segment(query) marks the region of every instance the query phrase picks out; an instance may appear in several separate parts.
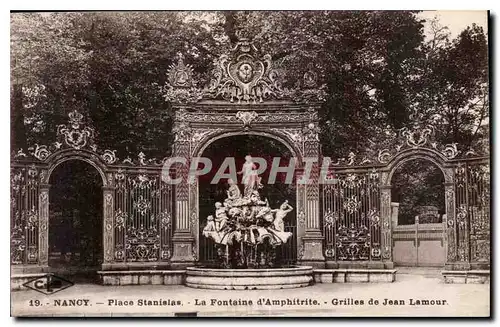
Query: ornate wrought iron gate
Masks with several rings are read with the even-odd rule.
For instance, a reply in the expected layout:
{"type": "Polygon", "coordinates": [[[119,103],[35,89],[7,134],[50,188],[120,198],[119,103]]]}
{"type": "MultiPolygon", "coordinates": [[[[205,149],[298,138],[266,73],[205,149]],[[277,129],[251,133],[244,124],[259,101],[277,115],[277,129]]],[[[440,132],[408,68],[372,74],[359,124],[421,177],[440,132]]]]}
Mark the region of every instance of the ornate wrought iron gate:
{"type": "MultiPolygon", "coordinates": [[[[16,265],[35,265],[42,268],[48,266],[49,190],[49,179],[52,172],[60,163],[70,160],[82,160],[96,168],[102,178],[103,186],[103,265],[122,264],[128,262],[154,262],[168,265],[172,254],[172,243],[174,208],[174,186],[162,181],[162,161],[147,158],[140,152],[136,161],[128,157],[120,161],[113,150],[99,150],[94,142],[93,129],[83,124],[83,115],[73,110],[69,115],[69,124],[59,126],[57,141],[48,146],[38,145],[29,148],[26,154],[22,148],[14,154],[11,164],[11,264],[16,265]]],[[[170,170],[171,175],[176,173],[170,170]]]]}
{"type": "Polygon", "coordinates": [[[381,260],[380,221],[380,206],[379,173],[374,170],[367,172],[337,172],[334,178],[330,180],[331,184],[323,184],[323,228],[325,239],[324,249],[327,260],[336,261],[381,260]]]}
{"type": "Polygon", "coordinates": [[[172,216],[174,212],[172,185],[162,183],[158,172],[151,173],[131,172],[127,174],[122,169],[114,173],[115,185],[115,226],[114,230],[115,244],[115,260],[119,262],[125,261],[132,262],[162,261],[169,260],[171,253],[172,223],[172,216]]]}
{"type": "MultiPolygon", "coordinates": [[[[38,246],[39,242],[38,223],[38,217],[40,196],[39,189],[39,170],[34,166],[13,166],[11,169],[11,236],[10,240],[11,244],[11,264],[36,264],[38,261],[38,246]]],[[[48,199],[40,199],[45,202],[48,199]]]]}
{"type": "Polygon", "coordinates": [[[448,253],[449,259],[454,258],[459,262],[468,262],[480,266],[489,264],[490,260],[490,184],[489,163],[478,161],[472,161],[459,164],[455,169],[455,221],[448,219],[448,238],[450,241],[448,245],[448,253]]]}

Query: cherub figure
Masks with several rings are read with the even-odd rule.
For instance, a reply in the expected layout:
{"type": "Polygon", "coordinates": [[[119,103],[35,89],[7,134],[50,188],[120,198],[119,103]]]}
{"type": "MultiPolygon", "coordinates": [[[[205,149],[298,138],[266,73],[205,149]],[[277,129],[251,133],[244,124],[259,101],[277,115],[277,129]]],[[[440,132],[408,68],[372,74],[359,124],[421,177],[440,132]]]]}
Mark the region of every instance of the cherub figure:
{"type": "Polygon", "coordinates": [[[219,233],[216,229],[214,218],[211,214],[207,218],[207,223],[203,230],[203,235],[208,238],[212,238],[216,243],[220,243],[221,239],[221,237],[219,233]]]}
{"type": "Polygon", "coordinates": [[[229,188],[227,191],[227,199],[224,201],[226,206],[230,206],[239,201],[237,200],[241,198],[241,192],[235,181],[232,179],[228,179],[227,183],[228,181],[229,188]]]}
{"type": "Polygon", "coordinates": [[[227,208],[223,206],[221,202],[216,202],[215,205],[215,226],[217,231],[221,231],[225,226],[228,219],[226,212],[227,208]]]}
{"type": "Polygon", "coordinates": [[[215,218],[211,215],[210,214],[207,218],[207,222],[206,225],[203,230],[203,234],[206,238],[207,237],[210,235],[210,232],[215,232],[216,230],[214,219],[215,218]]]}
{"type": "Polygon", "coordinates": [[[274,219],[274,214],[270,207],[266,206],[264,207],[262,207],[255,217],[258,219],[261,218],[269,223],[273,223],[274,219]]]}
{"type": "Polygon", "coordinates": [[[257,206],[268,206],[268,201],[267,199],[264,201],[261,200],[259,192],[255,190],[251,193],[250,198],[251,204],[257,206]]]}
{"type": "Polygon", "coordinates": [[[287,214],[293,210],[293,206],[292,208],[288,203],[288,200],[284,200],[286,201],[281,205],[279,209],[274,209],[271,211],[275,213],[275,218],[273,222],[274,229],[277,231],[282,232],[284,231],[284,219],[287,214]]]}
{"type": "Polygon", "coordinates": [[[266,199],[265,201],[261,200],[260,196],[258,192],[259,191],[254,190],[251,195],[249,201],[250,199],[249,207],[244,208],[245,210],[245,216],[248,216],[249,219],[252,220],[257,217],[256,215],[264,208],[269,206],[268,200],[266,199]]]}

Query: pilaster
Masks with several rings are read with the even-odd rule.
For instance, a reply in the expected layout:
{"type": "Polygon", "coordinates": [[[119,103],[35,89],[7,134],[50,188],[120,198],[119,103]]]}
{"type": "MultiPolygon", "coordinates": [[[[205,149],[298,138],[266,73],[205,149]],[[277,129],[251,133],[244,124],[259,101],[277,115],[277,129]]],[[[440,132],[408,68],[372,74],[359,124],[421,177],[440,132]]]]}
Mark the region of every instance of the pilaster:
{"type": "MultiPolygon", "coordinates": [[[[382,259],[387,266],[389,267],[393,266],[392,259],[392,237],[391,196],[391,185],[385,185],[380,187],[381,201],[381,207],[380,211],[381,215],[381,239],[382,259]]],[[[384,178],[381,179],[384,180],[384,178]]]]}
{"type": "Polygon", "coordinates": [[[40,184],[39,195],[39,207],[38,242],[38,248],[39,252],[38,257],[40,267],[41,266],[48,266],[49,244],[48,228],[49,226],[49,196],[50,184],[40,184]]]}
{"type": "Polygon", "coordinates": [[[115,202],[114,195],[114,187],[103,187],[103,250],[104,260],[103,264],[107,264],[113,262],[114,256],[114,200],[115,202]]]}

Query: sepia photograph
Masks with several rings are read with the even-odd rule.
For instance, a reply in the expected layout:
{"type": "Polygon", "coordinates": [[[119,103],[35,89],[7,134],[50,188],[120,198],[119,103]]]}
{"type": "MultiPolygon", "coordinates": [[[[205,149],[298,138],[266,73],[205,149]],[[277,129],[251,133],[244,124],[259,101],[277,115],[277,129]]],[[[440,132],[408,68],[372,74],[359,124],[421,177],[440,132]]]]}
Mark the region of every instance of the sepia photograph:
{"type": "Polygon", "coordinates": [[[243,11],[10,11],[10,315],[16,317],[490,317],[491,220],[490,215],[490,11],[375,10],[243,11]]]}

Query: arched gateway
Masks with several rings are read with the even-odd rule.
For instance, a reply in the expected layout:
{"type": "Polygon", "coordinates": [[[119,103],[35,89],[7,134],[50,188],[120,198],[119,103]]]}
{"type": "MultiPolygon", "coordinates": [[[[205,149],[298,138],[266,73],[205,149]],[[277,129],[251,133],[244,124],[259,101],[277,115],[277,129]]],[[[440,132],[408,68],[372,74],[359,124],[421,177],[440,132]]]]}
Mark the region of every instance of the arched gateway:
{"type": "MultiPolygon", "coordinates": [[[[280,85],[278,72],[273,65],[270,55],[261,56],[251,42],[241,41],[231,55],[222,57],[216,63],[213,79],[208,89],[202,91],[195,88],[192,78],[192,69],[181,60],[170,68],[170,88],[168,93],[176,111],[174,128],[175,134],[174,152],[173,156],[185,158],[189,164],[178,167],[177,176],[184,177],[176,189],[176,229],[173,236],[174,248],[172,262],[184,266],[188,262],[198,261],[199,227],[199,196],[197,180],[191,184],[187,182],[188,166],[192,159],[201,156],[208,145],[222,138],[238,135],[258,135],[271,138],[285,145],[296,159],[295,174],[301,175],[305,167],[304,158],[313,158],[317,161],[312,166],[310,183],[297,185],[296,191],[297,243],[299,247],[297,254],[297,261],[312,264],[322,263],[324,259],[322,251],[322,236],[320,227],[319,170],[320,149],[318,131],[319,86],[316,85],[316,74],[312,71],[305,71],[301,89],[286,90],[280,85]]],[[[279,153],[273,155],[279,157],[279,153]]]]}

